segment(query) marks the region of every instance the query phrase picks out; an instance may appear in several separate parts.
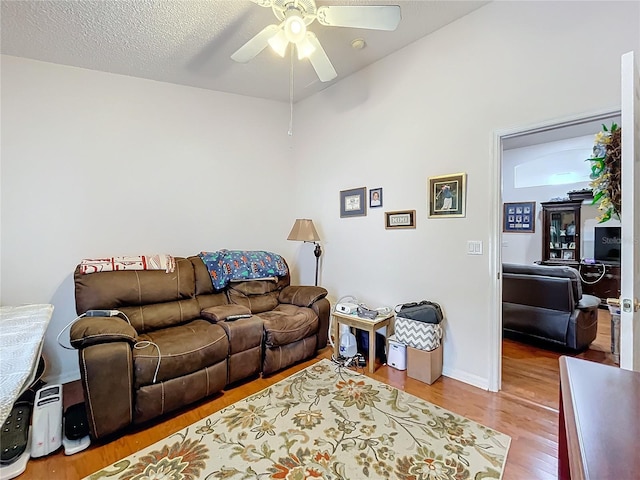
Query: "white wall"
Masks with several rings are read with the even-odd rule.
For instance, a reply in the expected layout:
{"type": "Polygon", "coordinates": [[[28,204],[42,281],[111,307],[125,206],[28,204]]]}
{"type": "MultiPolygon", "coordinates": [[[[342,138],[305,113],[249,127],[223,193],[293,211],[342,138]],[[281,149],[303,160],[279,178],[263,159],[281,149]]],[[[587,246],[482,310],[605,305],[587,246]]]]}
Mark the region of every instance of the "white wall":
{"type": "Polygon", "coordinates": [[[54,359],[54,374],[69,380],[76,372],[76,356],[55,346],[54,336],[74,315],[71,272],[78,261],[88,256],[159,251],[184,255],[211,248],[265,248],[280,251],[298,264],[305,284],[313,281],[312,247],[284,241],[295,217],[312,217],[323,240],[321,282],[335,299],[350,293],[375,307],[426,298],[440,302],[447,315],[443,373],[486,388],[489,376],[489,301],[492,291],[489,255],[466,256],[466,241],[482,239],[486,252],[495,236],[489,225],[492,188],[493,135],[494,131],[619,106],[619,56],[638,45],[639,7],[635,2],[494,2],[296,105],[293,143],[286,137],[287,105],[6,57],[2,57],[2,303],[51,302],[57,306],[45,349],[54,359]],[[457,172],[468,172],[467,216],[461,219],[426,219],[426,177],[457,172]],[[363,186],[384,188],[384,208],[371,210],[365,218],[339,218],[339,190],[363,186]],[[417,209],[416,230],[384,230],[383,211],[417,209]],[[252,172],[250,180],[238,177],[237,172],[252,172]]]}
{"type": "MultiPolygon", "coordinates": [[[[556,198],[568,198],[567,192],[589,187],[589,181],[553,184],[556,175],[566,173],[582,173],[588,177],[591,165],[584,160],[591,156],[595,134],[578,137],[503,151],[502,178],[502,202],[523,202],[536,201],[535,229],[534,233],[518,233],[506,232],[502,233],[502,263],[512,263],[529,264],[542,259],[543,219],[541,203],[556,198]],[[535,186],[522,187],[516,184],[515,171],[524,167],[537,170],[540,183],[532,182],[535,186]]],[[[584,201],[581,210],[581,257],[593,257],[593,226],[585,230],[585,222],[592,222],[598,214],[597,207],[590,205],[590,201],[584,201]]]]}
{"type": "Polygon", "coordinates": [[[492,197],[493,138],[496,130],[510,129],[619,106],[620,55],[636,47],[639,28],[639,3],[591,2],[493,2],[297,105],[296,146],[300,146],[301,203],[307,205],[325,234],[323,283],[335,298],[351,293],[373,306],[426,298],[440,303],[447,314],[444,347],[444,374],[487,388],[490,375],[490,301],[495,280],[490,277],[491,256],[467,256],[466,240],[481,240],[487,253],[496,235],[489,226],[492,197]],[[468,172],[467,217],[427,219],[426,177],[458,172],[468,172]],[[370,210],[365,218],[339,218],[339,191],[360,186],[383,187],[384,208],[370,210]],[[383,211],[417,209],[416,230],[384,230],[383,211]],[[606,41],[600,33],[603,25],[616,25],[606,31],[606,41]]]}
{"type": "Polygon", "coordinates": [[[56,307],[47,333],[44,352],[49,362],[48,378],[53,381],[67,381],[79,377],[76,352],[61,349],[55,340],[57,334],[75,315],[72,272],[81,258],[127,254],[166,253],[184,256],[221,248],[274,250],[289,258],[300,246],[285,239],[295,219],[290,206],[292,177],[290,139],[287,135],[288,109],[279,103],[28,60],[2,56],[2,117],[1,176],[2,224],[1,250],[2,304],[51,303],[56,307]]]}

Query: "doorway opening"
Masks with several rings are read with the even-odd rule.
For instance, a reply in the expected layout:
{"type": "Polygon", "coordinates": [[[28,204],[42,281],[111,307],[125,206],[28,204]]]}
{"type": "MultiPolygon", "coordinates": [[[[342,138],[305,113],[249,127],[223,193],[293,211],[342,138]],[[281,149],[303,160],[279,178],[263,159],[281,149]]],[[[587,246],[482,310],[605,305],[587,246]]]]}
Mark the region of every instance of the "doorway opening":
{"type": "MultiPolygon", "coordinates": [[[[493,223],[495,239],[493,253],[495,275],[494,322],[492,337],[495,342],[491,360],[490,390],[497,391],[514,392],[523,399],[536,402],[536,391],[543,387],[545,376],[555,377],[545,367],[556,368],[559,352],[508,339],[503,342],[502,319],[502,263],[531,264],[543,261],[544,227],[540,203],[567,197],[569,192],[588,189],[590,167],[585,161],[591,154],[595,134],[602,130],[602,125],[620,124],[620,110],[609,110],[538,125],[495,132],[494,151],[496,194],[494,198],[497,212],[493,223]],[[522,232],[510,232],[504,220],[508,220],[505,204],[535,203],[535,229],[530,225],[522,232]],[[576,167],[575,156],[583,164],[576,167]]],[[[574,258],[577,267],[583,259],[593,257],[597,208],[586,199],[578,208],[584,212],[581,221],[584,233],[580,240],[581,254],[574,258]]],[[[614,364],[610,349],[610,314],[606,308],[598,308],[600,336],[592,343],[596,354],[587,348],[587,358],[604,363],[614,364]]],[[[519,224],[525,224],[523,216],[519,224]]],[[[566,248],[574,247],[567,242],[566,248]]],[[[552,388],[558,388],[551,382],[552,388]]]]}

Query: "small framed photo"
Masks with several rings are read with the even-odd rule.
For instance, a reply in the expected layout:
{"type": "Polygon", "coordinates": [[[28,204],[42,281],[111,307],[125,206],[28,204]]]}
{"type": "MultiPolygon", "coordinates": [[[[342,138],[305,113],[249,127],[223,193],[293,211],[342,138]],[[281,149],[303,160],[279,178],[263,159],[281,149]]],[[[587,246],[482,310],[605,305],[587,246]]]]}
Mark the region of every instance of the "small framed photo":
{"type": "Polygon", "coordinates": [[[372,208],[382,207],[383,205],[382,188],[375,188],[369,190],[369,206],[372,208]]]}
{"type": "Polygon", "coordinates": [[[574,258],[574,252],[570,250],[564,250],[563,253],[563,257],[561,257],[565,260],[573,260],[574,258]]]}
{"type": "Polygon", "coordinates": [[[536,202],[518,202],[514,203],[504,203],[503,216],[503,232],[510,233],[535,233],[535,214],[536,202]],[[511,214],[515,211],[516,215],[511,214]]]}
{"type": "Polygon", "coordinates": [[[433,177],[428,177],[427,192],[429,218],[450,217],[465,217],[466,189],[466,173],[457,173],[453,174],[433,177]]]}
{"type": "Polygon", "coordinates": [[[366,187],[352,189],[341,191],[340,194],[340,217],[366,216],[366,187]]]}
{"type": "Polygon", "coordinates": [[[385,212],[385,229],[416,229],[416,210],[409,210],[407,211],[401,211],[385,212]]]}

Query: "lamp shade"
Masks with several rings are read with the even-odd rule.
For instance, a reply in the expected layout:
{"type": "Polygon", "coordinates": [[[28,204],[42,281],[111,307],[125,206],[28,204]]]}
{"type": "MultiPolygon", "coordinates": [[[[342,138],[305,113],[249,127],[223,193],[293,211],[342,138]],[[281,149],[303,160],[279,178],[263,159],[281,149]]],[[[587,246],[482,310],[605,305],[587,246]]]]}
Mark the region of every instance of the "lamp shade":
{"type": "Polygon", "coordinates": [[[315,228],[311,219],[296,219],[292,229],[287,239],[288,240],[300,241],[309,242],[315,242],[321,240],[315,228]]]}

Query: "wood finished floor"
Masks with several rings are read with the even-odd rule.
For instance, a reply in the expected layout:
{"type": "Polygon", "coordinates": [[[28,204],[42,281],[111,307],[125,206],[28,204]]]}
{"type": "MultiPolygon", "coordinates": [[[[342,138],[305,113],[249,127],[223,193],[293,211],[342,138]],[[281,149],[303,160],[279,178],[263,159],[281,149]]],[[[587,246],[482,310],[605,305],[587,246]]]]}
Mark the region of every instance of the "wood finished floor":
{"type": "MultiPolygon", "coordinates": [[[[503,390],[495,394],[443,376],[431,386],[407,377],[406,373],[383,365],[369,376],[509,435],[512,439],[503,479],[544,480],[557,478],[558,385],[559,381],[558,353],[529,346],[509,340],[503,340],[503,390]]],[[[119,438],[107,443],[91,445],[89,449],[72,456],[65,456],[62,450],[43,458],[30,460],[26,471],[19,479],[80,479],[191,424],[316,362],[320,358],[330,358],[331,350],[327,347],[315,358],[287,369],[267,379],[255,378],[229,389],[223,393],[166,417],[161,421],[136,429],[130,429],[119,438]]],[[[609,349],[609,317],[607,311],[601,311],[598,336],[591,349],[575,356],[603,363],[613,364],[609,349]]],[[[65,385],[65,404],[70,405],[82,400],[79,382],[65,385]]]]}

